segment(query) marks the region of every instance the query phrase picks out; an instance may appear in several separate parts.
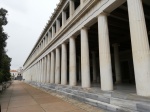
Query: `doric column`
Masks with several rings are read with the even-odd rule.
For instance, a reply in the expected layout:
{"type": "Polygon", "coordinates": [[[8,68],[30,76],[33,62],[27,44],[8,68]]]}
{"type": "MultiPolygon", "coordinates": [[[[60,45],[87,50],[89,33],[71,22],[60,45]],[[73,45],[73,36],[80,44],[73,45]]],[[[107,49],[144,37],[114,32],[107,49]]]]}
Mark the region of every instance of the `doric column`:
{"type": "Polygon", "coordinates": [[[69,69],[69,75],[70,81],[69,79],[70,83],[70,86],[76,86],[77,84],[77,80],[76,76],[77,78],[76,74],[77,76],[76,71],[76,48],[75,39],[76,38],[72,37],[69,39],[70,43],[69,46],[70,44],[70,53],[69,51],[70,57],[69,55],[70,60],[68,61],[70,62],[69,66],[70,64],[69,69]]]}
{"type": "Polygon", "coordinates": [[[46,83],[47,77],[47,57],[45,55],[44,62],[44,83],[46,83]]]}
{"type": "Polygon", "coordinates": [[[58,32],[60,28],[60,21],[58,20],[56,20],[56,32],[58,32]]]}
{"type": "Polygon", "coordinates": [[[82,79],[81,77],[82,83],[82,87],[90,87],[91,86],[90,79],[90,72],[89,57],[89,51],[88,36],[88,32],[87,27],[86,29],[85,27],[81,29],[81,71],[82,79]]]}
{"type": "Polygon", "coordinates": [[[43,84],[45,81],[45,58],[43,56],[43,68],[42,66],[43,72],[42,71],[43,76],[42,74],[43,81],[42,79],[43,84]]]}
{"type": "Polygon", "coordinates": [[[62,51],[61,56],[61,84],[63,85],[67,85],[67,52],[66,43],[63,43],[61,47],[62,47],[61,53],[62,51]]]}
{"type": "Polygon", "coordinates": [[[55,66],[54,61],[55,63],[54,51],[52,51],[51,54],[51,68],[50,79],[50,83],[54,83],[55,71],[54,73],[55,69],[55,66]]]}
{"type": "Polygon", "coordinates": [[[100,66],[101,82],[101,89],[105,91],[113,90],[113,84],[112,73],[111,58],[110,49],[109,38],[108,27],[107,18],[107,14],[103,13],[99,15],[98,18],[98,25],[99,41],[99,52],[100,66]]]}
{"type": "Polygon", "coordinates": [[[38,68],[37,70],[37,62],[35,65],[35,74],[36,72],[35,78],[35,82],[37,82],[37,74],[38,76],[37,72],[38,68]]]}
{"type": "Polygon", "coordinates": [[[136,84],[137,94],[143,96],[150,96],[150,53],[149,46],[148,35],[145,20],[143,8],[142,4],[142,0],[127,0],[128,6],[129,19],[130,27],[131,37],[132,49],[133,59],[135,75],[136,84]]]}
{"type": "Polygon", "coordinates": [[[117,85],[119,83],[121,83],[121,71],[120,64],[119,51],[118,46],[119,46],[116,42],[114,45],[113,43],[114,51],[114,57],[115,69],[116,81],[117,85]]]}
{"type": "Polygon", "coordinates": [[[40,82],[40,60],[38,63],[38,82],[40,82]]]}
{"type": "Polygon", "coordinates": [[[41,82],[41,59],[39,62],[39,82],[41,82]]]}
{"type": "Polygon", "coordinates": [[[37,74],[36,79],[37,77],[37,82],[39,82],[39,62],[37,62],[37,66],[36,71],[37,69],[37,74]]]}
{"type": "Polygon", "coordinates": [[[52,38],[54,38],[55,32],[55,26],[52,26],[52,38]]]}
{"type": "Polygon", "coordinates": [[[50,54],[48,54],[47,57],[47,77],[46,82],[49,83],[50,83],[50,54]]]}
{"type": "Polygon", "coordinates": [[[94,52],[92,52],[92,61],[93,73],[93,82],[96,82],[97,76],[96,78],[97,73],[96,62],[96,53],[94,52]]]}
{"type": "Polygon", "coordinates": [[[40,74],[40,82],[42,82],[42,60],[41,58],[40,69],[41,67],[40,74]]]}
{"type": "Polygon", "coordinates": [[[66,20],[66,12],[64,11],[62,11],[62,28],[65,24],[66,20]]]}
{"type": "Polygon", "coordinates": [[[75,5],[73,0],[70,0],[69,2],[70,8],[69,6],[70,10],[69,8],[70,12],[70,18],[73,14],[75,9],[75,5]]]}
{"type": "Polygon", "coordinates": [[[55,84],[60,84],[60,49],[58,48],[56,48],[56,62],[55,66],[56,64],[55,69],[55,84]]]}
{"type": "Polygon", "coordinates": [[[42,60],[42,66],[41,69],[42,67],[41,79],[42,84],[44,81],[44,57],[42,60]]]}

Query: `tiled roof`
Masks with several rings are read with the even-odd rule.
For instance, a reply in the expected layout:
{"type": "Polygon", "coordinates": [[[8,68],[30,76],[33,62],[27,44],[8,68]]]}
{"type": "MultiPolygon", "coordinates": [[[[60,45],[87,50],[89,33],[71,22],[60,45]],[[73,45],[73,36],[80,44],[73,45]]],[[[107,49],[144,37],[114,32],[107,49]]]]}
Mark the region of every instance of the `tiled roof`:
{"type": "Polygon", "coordinates": [[[10,70],[10,72],[18,72],[15,70],[10,70]]]}

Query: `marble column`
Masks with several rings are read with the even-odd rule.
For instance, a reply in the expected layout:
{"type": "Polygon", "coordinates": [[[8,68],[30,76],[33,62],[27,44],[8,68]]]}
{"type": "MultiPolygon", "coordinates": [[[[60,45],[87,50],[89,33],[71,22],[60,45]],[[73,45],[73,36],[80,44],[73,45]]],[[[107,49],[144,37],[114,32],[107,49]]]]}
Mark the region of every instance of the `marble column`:
{"type": "Polygon", "coordinates": [[[96,62],[96,53],[94,52],[92,52],[92,61],[93,73],[93,82],[96,82],[97,76],[96,78],[97,73],[96,62]]]}
{"type": "Polygon", "coordinates": [[[72,37],[69,39],[70,45],[69,43],[70,47],[70,49],[69,56],[70,54],[69,59],[70,57],[69,64],[70,62],[69,66],[70,64],[69,69],[69,76],[70,80],[69,78],[70,84],[69,82],[70,86],[76,86],[77,84],[77,78],[76,74],[77,76],[76,71],[76,48],[75,39],[76,38],[72,37]]]}
{"type": "Polygon", "coordinates": [[[55,64],[56,62],[55,69],[55,84],[60,84],[60,49],[58,48],[56,48],[56,60],[55,64]]]}
{"type": "Polygon", "coordinates": [[[39,60],[39,82],[41,82],[41,60],[39,60]]]}
{"type": "Polygon", "coordinates": [[[87,27],[86,29],[85,27],[81,29],[81,73],[82,79],[81,77],[82,82],[80,83],[82,83],[82,87],[83,87],[87,88],[91,86],[90,77],[90,68],[89,55],[89,51],[88,36],[88,32],[87,27]]]}
{"type": "Polygon", "coordinates": [[[52,38],[54,38],[55,34],[55,26],[52,26],[52,38]]]}
{"type": "Polygon", "coordinates": [[[47,33],[45,37],[46,39],[46,45],[45,48],[47,46],[48,42],[48,37],[47,33]]]}
{"type": "Polygon", "coordinates": [[[40,67],[40,82],[42,82],[42,60],[41,58],[40,67]]]}
{"type": "Polygon", "coordinates": [[[42,61],[41,65],[42,63],[41,68],[41,80],[42,84],[44,79],[43,77],[44,75],[43,71],[44,71],[43,67],[44,68],[43,64],[44,66],[44,59],[42,59],[42,61]]]}
{"type": "Polygon", "coordinates": [[[40,61],[38,61],[38,82],[40,82],[40,61]]]}
{"type": "Polygon", "coordinates": [[[107,18],[107,14],[103,13],[99,15],[98,18],[98,26],[99,42],[99,52],[100,66],[101,82],[101,89],[105,91],[108,91],[113,90],[113,84],[112,73],[111,58],[110,49],[109,38],[108,25],[107,18]]]}
{"type": "Polygon", "coordinates": [[[42,81],[44,84],[45,80],[45,58],[43,58],[43,65],[42,70],[43,68],[42,76],[43,80],[42,81]]]}
{"type": "Polygon", "coordinates": [[[47,79],[47,57],[45,55],[44,61],[45,59],[44,64],[44,83],[46,83],[47,79]]]}
{"type": "Polygon", "coordinates": [[[70,0],[69,2],[70,8],[69,6],[70,10],[69,8],[70,12],[70,17],[73,15],[75,8],[74,0],[70,0]]]}
{"type": "Polygon", "coordinates": [[[66,20],[66,12],[64,11],[62,11],[62,28],[65,24],[66,20]]]}
{"type": "Polygon", "coordinates": [[[61,47],[62,48],[61,53],[62,51],[61,56],[61,84],[63,85],[67,85],[67,52],[66,43],[63,43],[61,47]]]}
{"type": "Polygon", "coordinates": [[[54,70],[55,72],[55,62],[54,51],[52,51],[51,54],[51,68],[50,79],[50,83],[54,83],[55,74],[54,70]]]}
{"type": "Polygon", "coordinates": [[[119,51],[118,46],[119,46],[116,42],[114,45],[113,43],[114,51],[114,58],[115,70],[116,80],[116,84],[121,83],[121,79],[122,81],[121,76],[121,69],[120,62],[119,51]]]}
{"type": "Polygon", "coordinates": [[[50,54],[48,54],[47,57],[47,77],[46,82],[49,83],[50,83],[50,54]]]}
{"type": "Polygon", "coordinates": [[[143,96],[150,96],[150,52],[149,47],[148,34],[146,26],[145,18],[142,4],[142,0],[127,0],[128,7],[129,19],[130,27],[131,37],[132,49],[133,59],[135,75],[136,84],[137,94],[143,96]]]}
{"type": "Polygon", "coordinates": [[[56,32],[58,32],[60,28],[60,21],[58,20],[56,20],[56,32]]]}

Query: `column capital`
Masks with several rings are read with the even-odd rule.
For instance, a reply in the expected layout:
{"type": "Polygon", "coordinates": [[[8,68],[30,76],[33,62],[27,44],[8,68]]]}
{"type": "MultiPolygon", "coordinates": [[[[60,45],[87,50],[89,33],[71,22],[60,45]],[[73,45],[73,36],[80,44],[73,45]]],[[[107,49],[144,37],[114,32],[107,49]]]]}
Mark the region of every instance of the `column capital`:
{"type": "Polygon", "coordinates": [[[64,43],[66,46],[67,42],[65,41],[61,44],[61,47],[64,43]]]}
{"type": "Polygon", "coordinates": [[[91,28],[87,26],[86,26],[84,26],[80,29],[84,29],[87,30],[91,28]]]}
{"type": "Polygon", "coordinates": [[[110,14],[106,12],[102,11],[104,12],[101,12],[98,16],[98,17],[103,15],[104,16],[109,16],[110,14]]]}
{"type": "Polygon", "coordinates": [[[75,39],[76,36],[73,35],[69,38],[75,39]]]}

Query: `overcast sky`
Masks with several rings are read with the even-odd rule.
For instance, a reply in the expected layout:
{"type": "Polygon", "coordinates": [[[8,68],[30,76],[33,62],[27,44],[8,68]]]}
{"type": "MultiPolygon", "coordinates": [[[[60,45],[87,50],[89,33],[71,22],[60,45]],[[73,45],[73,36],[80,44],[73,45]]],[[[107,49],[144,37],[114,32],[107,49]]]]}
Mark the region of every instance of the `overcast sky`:
{"type": "Polygon", "coordinates": [[[6,33],[8,33],[9,37],[7,41],[7,48],[5,48],[9,51],[7,53],[12,59],[11,65],[11,69],[18,69],[18,68],[23,66],[23,64],[31,51],[34,45],[39,37],[51,15],[54,11],[54,9],[59,2],[59,0],[0,0],[0,8],[4,8],[9,11],[7,17],[9,22],[5,28],[4,28],[6,33]]]}

